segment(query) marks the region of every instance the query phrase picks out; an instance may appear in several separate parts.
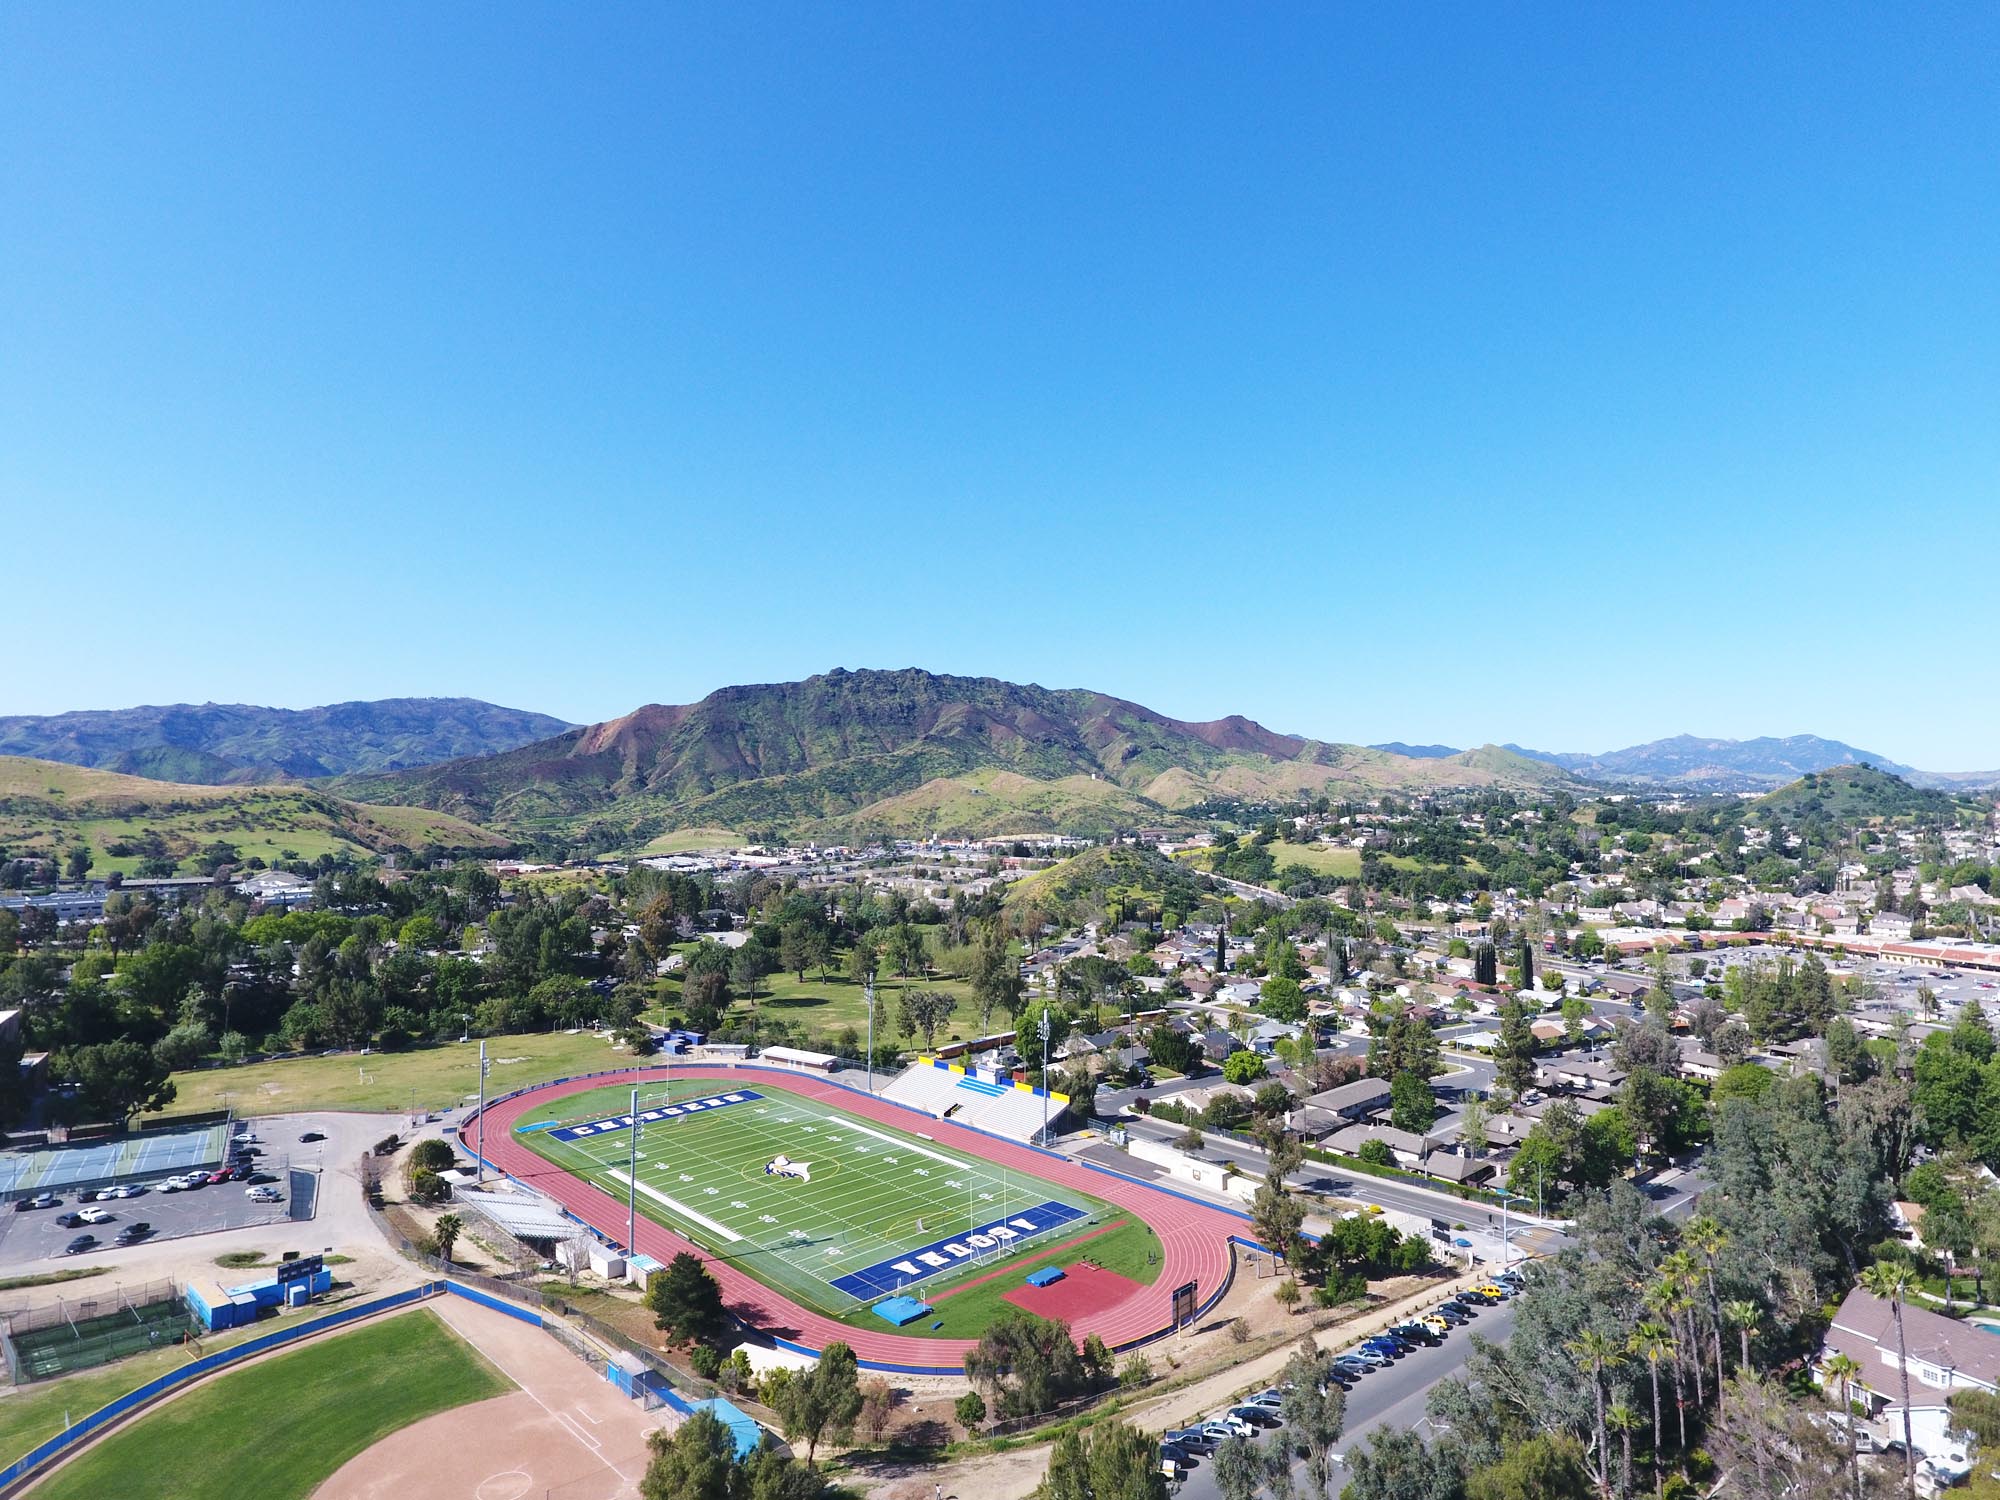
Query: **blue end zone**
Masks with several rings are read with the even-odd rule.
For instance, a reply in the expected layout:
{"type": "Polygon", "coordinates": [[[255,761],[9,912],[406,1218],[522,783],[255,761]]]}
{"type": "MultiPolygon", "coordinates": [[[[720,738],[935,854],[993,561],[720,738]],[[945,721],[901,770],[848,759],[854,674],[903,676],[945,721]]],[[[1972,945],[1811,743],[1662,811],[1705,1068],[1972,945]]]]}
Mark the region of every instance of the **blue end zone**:
{"type": "Polygon", "coordinates": [[[1051,1200],[978,1226],[966,1235],[936,1240],[901,1256],[836,1278],[829,1285],[860,1300],[882,1297],[952,1269],[1008,1242],[1026,1239],[1085,1217],[1085,1210],[1051,1200]]]}
{"type": "MultiPolygon", "coordinates": [[[[637,1117],[641,1123],[653,1123],[695,1113],[702,1113],[740,1103],[759,1100],[765,1097],[753,1090],[741,1090],[681,1102],[644,1111],[637,1117]]],[[[567,1142],[615,1133],[631,1128],[634,1118],[628,1114],[570,1127],[547,1127],[551,1139],[567,1142]]]]}

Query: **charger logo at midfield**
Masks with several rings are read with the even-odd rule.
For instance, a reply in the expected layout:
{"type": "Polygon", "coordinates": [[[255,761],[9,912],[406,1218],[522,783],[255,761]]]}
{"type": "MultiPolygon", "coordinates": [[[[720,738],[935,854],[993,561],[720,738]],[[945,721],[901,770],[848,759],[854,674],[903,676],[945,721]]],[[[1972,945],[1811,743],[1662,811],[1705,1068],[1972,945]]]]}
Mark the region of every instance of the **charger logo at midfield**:
{"type": "Polygon", "coordinates": [[[810,1182],[810,1163],[795,1162],[781,1153],[764,1166],[765,1175],[794,1178],[800,1180],[810,1182]]]}

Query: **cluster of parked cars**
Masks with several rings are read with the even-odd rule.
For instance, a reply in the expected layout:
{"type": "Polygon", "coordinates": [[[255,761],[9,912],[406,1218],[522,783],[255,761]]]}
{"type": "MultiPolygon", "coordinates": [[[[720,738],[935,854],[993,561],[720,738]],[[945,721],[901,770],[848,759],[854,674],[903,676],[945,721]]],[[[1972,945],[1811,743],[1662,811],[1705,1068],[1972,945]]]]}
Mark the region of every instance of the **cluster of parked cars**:
{"type": "MultiPolygon", "coordinates": [[[[1386,1366],[1418,1347],[1439,1345],[1453,1328],[1468,1323],[1480,1308],[1495,1305],[1517,1294],[1522,1285],[1519,1271],[1508,1271],[1461,1293],[1424,1314],[1396,1324],[1333,1359],[1328,1373],[1332,1382],[1347,1390],[1372,1371],[1386,1366]]],[[[1210,1421],[1162,1434],[1159,1456],[1161,1473],[1172,1481],[1231,1436],[1254,1437],[1260,1430],[1281,1425],[1283,1398],[1288,1385],[1277,1386],[1249,1396],[1210,1421]]]]}

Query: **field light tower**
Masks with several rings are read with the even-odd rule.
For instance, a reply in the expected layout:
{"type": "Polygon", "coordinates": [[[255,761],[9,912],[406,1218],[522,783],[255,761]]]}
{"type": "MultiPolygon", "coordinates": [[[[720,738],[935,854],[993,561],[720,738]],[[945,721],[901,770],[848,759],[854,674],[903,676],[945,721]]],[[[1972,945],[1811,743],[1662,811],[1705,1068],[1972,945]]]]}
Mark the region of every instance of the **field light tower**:
{"type": "Polygon", "coordinates": [[[1047,1146],[1049,1123],[1049,1093],[1048,1056],[1051,1033],[1051,1019],[1049,1009],[1045,1006],[1040,1017],[1039,1030],[1042,1046],[1042,1064],[1041,1077],[1044,1106],[1044,1121],[1042,1131],[1042,1145],[1047,1146]]]}
{"type": "Polygon", "coordinates": [[[873,975],[870,971],[864,977],[864,995],[868,1017],[868,1048],[867,1067],[868,1089],[873,1096],[873,1075],[875,1051],[874,1036],[875,1012],[876,999],[873,975]]]}

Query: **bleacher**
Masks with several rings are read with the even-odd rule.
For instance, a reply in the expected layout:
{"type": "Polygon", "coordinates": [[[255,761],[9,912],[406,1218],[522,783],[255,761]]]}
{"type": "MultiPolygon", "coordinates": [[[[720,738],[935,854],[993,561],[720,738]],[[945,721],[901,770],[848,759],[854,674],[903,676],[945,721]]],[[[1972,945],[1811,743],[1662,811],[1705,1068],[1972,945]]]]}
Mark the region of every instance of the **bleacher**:
{"type": "MultiPolygon", "coordinates": [[[[1044,1100],[1041,1092],[1010,1082],[981,1077],[937,1058],[922,1058],[882,1089],[883,1097],[921,1110],[937,1119],[959,1121],[992,1133],[1026,1142],[1038,1134],[1043,1124],[1044,1100]]],[[[1065,1094],[1048,1095],[1048,1119],[1053,1126],[1069,1104],[1065,1094]]]]}

